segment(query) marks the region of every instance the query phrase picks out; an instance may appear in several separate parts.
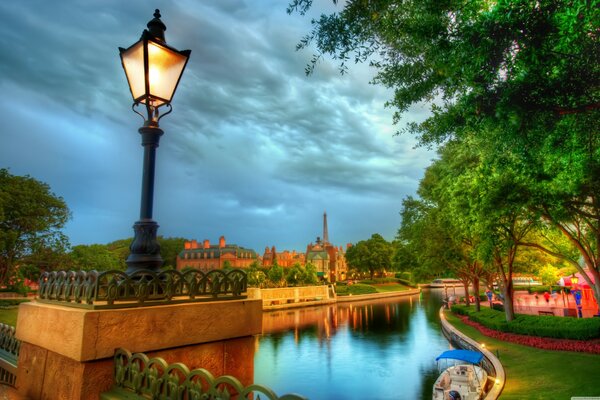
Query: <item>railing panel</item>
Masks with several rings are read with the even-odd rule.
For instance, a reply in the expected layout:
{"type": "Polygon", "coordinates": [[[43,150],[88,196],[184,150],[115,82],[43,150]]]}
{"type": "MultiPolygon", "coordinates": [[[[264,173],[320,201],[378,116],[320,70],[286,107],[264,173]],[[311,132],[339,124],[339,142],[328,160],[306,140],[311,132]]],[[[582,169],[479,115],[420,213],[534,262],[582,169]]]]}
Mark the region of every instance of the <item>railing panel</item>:
{"type": "Polygon", "coordinates": [[[53,271],[44,273],[40,276],[38,301],[48,303],[58,303],[69,306],[97,309],[134,307],[202,301],[227,300],[246,298],[247,284],[247,276],[243,270],[237,269],[228,271],[216,270],[206,272],[192,269],[185,271],[169,270],[158,273],[146,270],[138,271],[131,275],[115,270],[102,272],[92,271],[53,271]]]}
{"type": "Polygon", "coordinates": [[[101,399],[125,398],[130,399],[172,399],[201,399],[205,400],[218,399],[232,399],[293,400],[306,400],[303,396],[292,394],[278,396],[270,389],[264,386],[254,384],[245,386],[233,376],[226,375],[215,378],[209,371],[201,368],[190,371],[186,365],[179,363],[167,364],[164,359],[158,357],[150,359],[143,353],[133,354],[124,349],[117,349],[114,358],[114,375],[115,383],[112,390],[101,395],[101,399]]]}
{"type": "Polygon", "coordinates": [[[17,363],[21,342],[15,337],[15,328],[7,324],[0,323],[0,384],[8,385],[14,387],[16,383],[17,369],[17,363]]]}

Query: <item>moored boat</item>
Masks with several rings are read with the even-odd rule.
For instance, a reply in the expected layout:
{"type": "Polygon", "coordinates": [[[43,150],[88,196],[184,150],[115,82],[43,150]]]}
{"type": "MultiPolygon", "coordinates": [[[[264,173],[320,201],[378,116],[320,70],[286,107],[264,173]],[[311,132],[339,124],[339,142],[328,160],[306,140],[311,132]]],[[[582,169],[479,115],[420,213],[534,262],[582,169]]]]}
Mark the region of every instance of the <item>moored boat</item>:
{"type": "Polygon", "coordinates": [[[487,380],[487,374],[481,365],[483,354],[479,352],[467,350],[448,350],[437,357],[438,369],[440,366],[440,360],[452,360],[454,365],[447,367],[440,375],[434,384],[433,389],[433,400],[477,400],[484,397],[487,380]]]}

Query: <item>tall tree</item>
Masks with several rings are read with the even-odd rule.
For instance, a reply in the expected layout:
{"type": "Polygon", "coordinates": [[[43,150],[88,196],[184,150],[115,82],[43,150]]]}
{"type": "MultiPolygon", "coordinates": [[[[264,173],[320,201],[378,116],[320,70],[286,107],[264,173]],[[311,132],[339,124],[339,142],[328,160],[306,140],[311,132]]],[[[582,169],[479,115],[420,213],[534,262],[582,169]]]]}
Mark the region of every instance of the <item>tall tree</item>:
{"type": "MultiPolygon", "coordinates": [[[[414,103],[433,100],[431,116],[421,123],[409,125],[407,130],[417,134],[423,144],[439,144],[451,139],[463,140],[474,135],[493,149],[497,159],[487,158],[499,176],[516,173],[526,185],[518,200],[531,213],[530,222],[544,224],[561,232],[579,253],[574,259],[570,250],[566,252],[523,239],[520,244],[534,247],[570,262],[594,289],[596,298],[600,304],[600,138],[597,131],[600,124],[600,9],[598,0],[495,1],[480,0],[444,1],[372,1],[348,0],[342,10],[313,21],[313,30],[298,44],[301,49],[315,43],[319,52],[306,70],[310,73],[321,56],[327,54],[339,59],[343,71],[351,58],[359,62],[369,60],[378,72],[373,82],[394,89],[394,96],[388,104],[396,109],[395,122],[414,103]],[[583,259],[583,267],[576,261],[583,259]]],[[[312,0],[293,0],[287,10],[303,13],[311,6],[312,0]]]]}
{"type": "Polygon", "coordinates": [[[0,284],[6,284],[13,275],[15,268],[26,256],[31,255],[33,250],[42,248],[57,249],[63,249],[68,241],[66,237],[61,231],[71,214],[64,200],[53,193],[48,185],[28,176],[14,176],[6,169],[0,169],[0,284]]]}
{"type": "Polygon", "coordinates": [[[125,270],[124,260],[122,260],[114,253],[110,251],[106,245],[96,244],[90,245],[81,245],[73,246],[69,255],[74,268],[78,270],[94,270],[98,271],[119,270],[125,270]]]}
{"type": "Polygon", "coordinates": [[[362,272],[368,272],[372,280],[375,273],[390,269],[392,263],[393,247],[391,243],[387,241],[379,234],[375,233],[367,240],[360,241],[354,245],[347,249],[345,256],[347,262],[350,267],[362,272]]]}

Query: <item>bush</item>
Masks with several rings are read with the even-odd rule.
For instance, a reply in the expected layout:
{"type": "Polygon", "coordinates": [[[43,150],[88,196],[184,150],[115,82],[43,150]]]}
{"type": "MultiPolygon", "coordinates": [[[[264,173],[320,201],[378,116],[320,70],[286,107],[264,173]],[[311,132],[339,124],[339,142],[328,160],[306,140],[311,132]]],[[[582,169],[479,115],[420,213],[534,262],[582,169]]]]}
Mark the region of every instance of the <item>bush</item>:
{"type": "Polygon", "coordinates": [[[547,291],[550,293],[554,290],[555,291],[559,292],[564,289],[568,294],[568,288],[556,285],[549,286],[547,285],[539,285],[537,286],[516,286],[513,288],[515,291],[520,290],[527,290],[530,294],[537,293],[543,293],[547,291]]]}
{"type": "Polygon", "coordinates": [[[397,281],[401,284],[409,287],[416,288],[417,286],[412,282],[404,279],[398,278],[397,281]]]}
{"type": "Polygon", "coordinates": [[[406,272],[406,271],[404,272],[396,272],[395,274],[395,278],[402,280],[404,280],[410,282],[412,281],[412,275],[410,272],[406,272]]]}
{"type": "Polygon", "coordinates": [[[482,308],[480,312],[476,312],[474,307],[467,307],[463,305],[452,305],[452,312],[457,314],[468,316],[470,320],[477,322],[491,329],[518,334],[543,337],[564,339],[587,340],[600,337],[600,318],[591,318],[579,319],[549,316],[541,316],[517,314],[512,322],[506,322],[504,312],[486,308],[482,308]]]}
{"type": "Polygon", "coordinates": [[[375,288],[369,285],[359,284],[354,284],[349,286],[340,286],[336,287],[336,291],[338,295],[357,295],[375,293],[377,292],[375,288]]]}
{"type": "Polygon", "coordinates": [[[0,299],[0,308],[12,307],[17,306],[22,303],[24,302],[28,302],[31,300],[25,299],[0,299]]]}
{"type": "Polygon", "coordinates": [[[397,278],[389,277],[383,277],[385,278],[380,278],[368,279],[360,280],[359,283],[364,284],[375,284],[394,283],[398,283],[398,279],[397,278]]]}

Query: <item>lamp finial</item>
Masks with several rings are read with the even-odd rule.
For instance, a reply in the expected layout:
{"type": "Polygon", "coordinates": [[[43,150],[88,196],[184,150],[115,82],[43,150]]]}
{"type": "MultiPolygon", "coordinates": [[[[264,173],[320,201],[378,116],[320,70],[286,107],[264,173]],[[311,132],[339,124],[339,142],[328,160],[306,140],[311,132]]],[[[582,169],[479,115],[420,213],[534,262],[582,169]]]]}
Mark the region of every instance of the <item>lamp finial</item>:
{"type": "Polygon", "coordinates": [[[164,33],[166,30],[166,26],[161,20],[161,15],[159,9],[155,9],[153,16],[155,17],[150,21],[149,21],[147,25],[149,33],[155,38],[163,42],[166,42],[164,33]]]}

